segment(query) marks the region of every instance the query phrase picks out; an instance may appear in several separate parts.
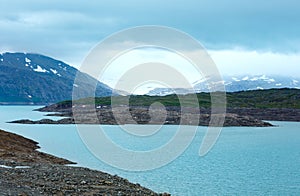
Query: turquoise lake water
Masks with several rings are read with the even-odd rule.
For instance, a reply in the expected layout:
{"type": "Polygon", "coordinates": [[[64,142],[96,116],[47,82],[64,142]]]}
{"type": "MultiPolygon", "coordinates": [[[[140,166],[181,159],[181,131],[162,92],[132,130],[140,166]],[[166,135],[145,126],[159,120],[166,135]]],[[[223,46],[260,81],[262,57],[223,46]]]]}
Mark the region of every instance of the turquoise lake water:
{"type": "MultiPolygon", "coordinates": [[[[36,120],[43,118],[44,113],[31,111],[38,106],[0,106],[0,129],[16,133],[39,142],[42,151],[77,162],[79,166],[100,170],[127,178],[132,182],[138,183],[159,192],[169,192],[174,195],[237,195],[300,195],[300,123],[292,122],[271,122],[279,126],[266,128],[236,127],[230,127],[224,128],[217,142],[210,152],[205,157],[199,157],[198,152],[203,137],[206,131],[206,127],[199,127],[192,143],[182,155],[172,162],[160,168],[154,170],[142,172],[130,172],[117,169],[102,162],[93,156],[87,149],[79,136],[75,125],[31,125],[9,124],[5,122],[19,119],[28,118],[36,120]]],[[[133,149],[149,149],[163,144],[170,139],[170,134],[176,131],[176,126],[164,126],[162,132],[154,139],[149,137],[149,143],[141,140],[136,140],[134,144],[127,137],[117,126],[105,126],[106,129],[110,131],[110,137],[116,142],[133,149]]]]}

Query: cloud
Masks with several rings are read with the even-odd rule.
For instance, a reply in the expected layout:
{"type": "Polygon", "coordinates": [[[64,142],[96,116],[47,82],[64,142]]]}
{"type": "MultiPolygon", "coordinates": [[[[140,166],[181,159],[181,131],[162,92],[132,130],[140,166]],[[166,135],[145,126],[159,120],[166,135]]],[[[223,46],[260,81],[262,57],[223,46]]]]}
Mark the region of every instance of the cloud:
{"type": "Polygon", "coordinates": [[[109,35],[110,32],[106,32],[116,24],[121,23],[122,18],[120,20],[116,17],[107,16],[99,18],[85,13],[65,11],[50,10],[36,11],[23,10],[19,13],[15,13],[12,17],[9,13],[7,17],[0,18],[0,25],[2,30],[0,33],[1,52],[11,51],[12,52],[29,52],[40,53],[61,59],[73,65],[79,65],[88,51],[100,40],[105,36],[109,35]]]}
{"type": "Polygon", "coordinates": [[[78,12],[62,11],[48,10],[50,11],[43,11],[19,13],[18,22],[23,25],[27,25],[31,27],[42,29],[56,28],[56,31],[63,29],[70,31],[75,29],[79,30],[84,27],[89,27],[89,29],[94,26],[108,26],[116,24],[119,22],[117,18],[108,16],[97,18],[87,14],[78,12]]]}
{"type": "Polygon", "coordinates": [[[278,0],[263,1],[255,0],[250,1],[230,0],[184,0],[175,1],[169,0],[162,1],[158,0],[146,1],[135,0],[121,1],[116,0],[90,1],[48,1],[30,0],[26,1],[4,0],[1,2],[0,23],[0,48],[1,52],[10,51],[20,51],[40,53],[63,60],[73,65],[79,65],[92,47],[109,35],[123,29],[140,25],[164,25],[179,29],[191,35],[201,42],[209,50],[216,51],[218,64],[230,64],[224,55],[235,56],[237,66],[241,60],[241,66],[249,66],[245,70],[252,69],[253,64],[261,64],[260,59],[276,65],[285,60],[294,62],[300,51],[300,2],[296,0],[288,0],[284,1],[278,0]],[[256,51],[257,55],[252,56],[246,52],[236,51],[237,47],[247,51],[256,51]],[[278,56],[278,61],[272,62],[266,58],[274,58],[269,53],[278,56]],[[247,57],[252,64],[245,63],[247,57]],[[238,54],[245,58],[239,58],[238,54]],[[231,54],[225,51],[232,51],[231,54]],[[254,63],[253,59],[258,59],[254,63]],[[222,59],[223,63],[218,60],[222,59]]]}
{"type": "Polygon", "coordinates": [[[270,52],[265,52],[249,51],[238,49],[233,50],[221,50],[209,51],[210,56],[214,61],[221,73],[224,75],[228,74],[233,75],[238,75],[251,74],[253,75],[264,74],[285,75],[290,76],[299,77],[300,53],[287,54],[270,52]]]}
{"type": "MultiPolygon", "coordinates": [[[[262,74],[271,75],[269,74],[288,76],[299,77],[300,53],[286,54],[270,52],[262,52],[243,50],[239,48],[236,48],[232,50],[209,50],[208,53],[218,69],[221,76],[232,75],[243,75],[247,74],[252,75],[264,75],[262,74]]],[[[207,69],[206,65],[200,68],[201,74],[187,58],[171,51],[151,48],[153,49],[137,49],[129,51],[114,59],[100,79],[111,86],[114,87],[116,83],[123,74],[133,68],[144,63],[153,62],[159,62],[168,65],[177,70],[188,80],[190,84],[204,77],[202,69],[207,69]]],[[[191,56],[198,53],[194,51],[186,51],[191,56]]],[[[167,73],[163,73],[168,75],[168,77],[172,77],[167,73]]],[[[160,72],[159,69],[154,71],[160,72]]],[[[148,73],[142,72],[143,75],[148,73]]],[[[176,82],[174,78],[174,85],[176,82]]]]}

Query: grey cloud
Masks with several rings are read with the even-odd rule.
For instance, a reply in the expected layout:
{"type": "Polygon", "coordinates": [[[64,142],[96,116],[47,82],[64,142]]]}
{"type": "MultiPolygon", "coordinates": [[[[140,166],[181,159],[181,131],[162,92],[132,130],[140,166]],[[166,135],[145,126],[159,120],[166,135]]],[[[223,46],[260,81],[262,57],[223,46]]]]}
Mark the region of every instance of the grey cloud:
{"type": "Polygon", "coordinates": [[[173,1],[169,0],[163,1],[155,0],[149,1],[131,0],[125,1],[109,0],[98,1],[94,0],[88,1],[60,1],[56,0],[50,1],[29,0],[25,1],[9,0],[11,1],[1,1],[0,23],[1,27],[0,38],[0,50],[21,50],[39,52],[71,62],[75,59],[82,59],[89,49],[105,37],[119,30],[139,25],[164,25],[177,28],[188,33],[202,42],[207,49],[226,49],[236,47],[240,47],[248,49],[272,51],[286,53],[300,51],[300,2],[295,0],[280,1],[276,0],[264,1],[254,0],[250,1],[232,0],[173,1]]]}

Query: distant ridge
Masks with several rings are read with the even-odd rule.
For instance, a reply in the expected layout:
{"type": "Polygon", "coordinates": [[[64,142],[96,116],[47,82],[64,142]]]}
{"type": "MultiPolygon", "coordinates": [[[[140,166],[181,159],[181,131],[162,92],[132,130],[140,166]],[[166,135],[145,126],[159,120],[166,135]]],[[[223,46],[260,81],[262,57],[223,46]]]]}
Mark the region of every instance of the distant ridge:
{"type": "Polygon", "coordinates": [[[83,98],[89,96],[89,92],[91,92],[93,85],[91,84],[98,84],[95,92],[96,96],[110,96],[112,93],[112,89],[108,86],[100,82],[88,75],[79,71],[75,68],[63,62],[40,54],[24,53],[4,53],[0,55],[0,104],[44,104],[55,103],[59,101],[67,100],[72,98],[72,94],[73,88],[81,88],[82,95],[79,96],[83,98]],[[81,77],[80,84],[73,84],[77,73],[80,79],[81,77]]]}
{"type": "MultiPolygon", "coordinates": [[[[285,76],[270,75],[266,75],[262,74],[263,75],[249,75],[227,76],[223,76],[223,81],[221,81],[224,85],[226,92],[233,92],[253,90],[275,89],[288,88],[300,89],[300,78],[291,77],[285,76]]],[[[175,93],[179,94],[187,94],[197,92],[209,92],[209,88],[205,78],[203,78],[195,82],[194,81],[193,89],[183,89],[155,88],[149,91],[146,95],[156,96],[154,95],[163,96],[175,93]]]]}

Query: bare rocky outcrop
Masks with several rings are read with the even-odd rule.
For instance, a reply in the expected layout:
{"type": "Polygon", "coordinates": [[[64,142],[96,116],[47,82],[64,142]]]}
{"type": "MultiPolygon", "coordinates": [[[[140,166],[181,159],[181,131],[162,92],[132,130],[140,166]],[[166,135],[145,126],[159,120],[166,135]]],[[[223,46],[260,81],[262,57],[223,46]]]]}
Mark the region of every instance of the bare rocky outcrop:
{"type": "MultiPolygon", "coordinates": [[[[34,121],[27,119],[14,121],[11,123],[32,124],[75,124],[73,123],[82,124],[107,124],[111,125],[124,124],[162,124],[177,125],[181,124],[184,125],[207,126],[209,125],[214,126],[221,126],[219,125],[210,124],[211,117],[218,114],[210,114],[211,111],[207,109],[201,109],[199,114],[199,109],[195,108],[184,108],[173,106],[174,107],[156,108],[151,108],[150,112],[148,107],[132,107],[128,108],[124,106],[119,106],[113,109],[114,113],[112,112],[112,108],[109,106],[104,106],[93,109],[91,105],[79,105],[73,110],[69,107],[56,107],[56,104],[42,109],[40,111],[56,112],[50,116],[54,116],[67,117],[56,121],[48,119],[45,119],[34,121]],[[183,116],[182,113],[183,109],[185,111],[183,116]],[[114,116],[118,116],[117,120],[114,116]]],[[[272,126],[272,124],[263,121],[247,114],[240,115],[235,113],[226,113],[225,120],[223,126],[248,126],[259,127],[272,126]]]]}

